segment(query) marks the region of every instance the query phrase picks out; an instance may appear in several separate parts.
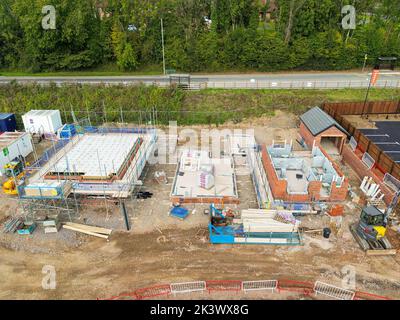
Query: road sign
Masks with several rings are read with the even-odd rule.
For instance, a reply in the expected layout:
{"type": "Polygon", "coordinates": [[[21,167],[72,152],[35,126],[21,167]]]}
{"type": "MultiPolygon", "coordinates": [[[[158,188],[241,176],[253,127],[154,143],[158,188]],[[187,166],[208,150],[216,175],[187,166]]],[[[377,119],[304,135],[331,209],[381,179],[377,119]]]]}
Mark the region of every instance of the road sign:
{"type": "Polygon", "coordinates": [[[375,85],[379,77],[379,71],[378,69],[374,69],[372,72],[371,79],[371,85],[375,85]]]}

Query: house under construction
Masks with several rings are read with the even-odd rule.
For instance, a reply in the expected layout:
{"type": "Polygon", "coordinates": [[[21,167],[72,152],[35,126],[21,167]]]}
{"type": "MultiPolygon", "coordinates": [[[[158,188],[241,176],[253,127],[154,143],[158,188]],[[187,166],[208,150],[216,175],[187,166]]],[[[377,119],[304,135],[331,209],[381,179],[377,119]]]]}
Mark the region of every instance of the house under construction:
{"type": "Polygon", "coordinates": [[[141,185],[140,177],[147,162],[154,151],[157,135],[155,129],[133,129],[85,127],[82,133],[76,135],[69,139],[53,142],[53,146],[46,151],[43,156],[27,169],[28,174],[25,183],[18,188],[20,199],[24,206],[29,207],[29,211],[36,211],[43,207],[49,206],[70,211],[72,206],[78,207],[78,200],[87,197],[109,199],[120,202],[129,197],[137,185],[141,185]]]}

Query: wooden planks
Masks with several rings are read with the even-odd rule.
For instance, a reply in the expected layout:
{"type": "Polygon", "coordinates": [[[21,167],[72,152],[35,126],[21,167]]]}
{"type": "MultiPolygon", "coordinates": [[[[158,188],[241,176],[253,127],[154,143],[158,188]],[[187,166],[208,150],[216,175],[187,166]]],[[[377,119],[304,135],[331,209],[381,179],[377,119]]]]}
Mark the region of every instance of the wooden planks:
{"type": "Polygon", "coordinates": [[[369,256],[377,256],[392,255],[396,255],[397,251],[396,249],[382,249],[380,250],[366,250],[366,254],[369,256]]]}
{"type": "Polygon", "coordinates": [[[281,210],[249,209],[242,211],[240,219],[234,219],[234,223],[239,223],[243,224],[244,231],[249,232],[275,232],[279,233],[294,232],[298,232],[298,223],[294,224],[289,222],[285,223],[275,220],[277,214],[281,210]]]}
{"type": "Polygon", "coordinates": [[[91,226],[80,224],[68,222],[63,225],[64,230],[65,229],[70,230],[94,236],[101,238],[108,239],[112,231],[113,230],[99,227],[91,226]]]}
{"type": "Polygon", "coordinates": [[[98,227],[88,225],[80,224],[69,222],[68,222],[64,224],[70,226],[77,228],[80,228],[89,231],[102,234],[109,235],[113,232],[111,231],[113,230],[109,229],[98,227]]]}

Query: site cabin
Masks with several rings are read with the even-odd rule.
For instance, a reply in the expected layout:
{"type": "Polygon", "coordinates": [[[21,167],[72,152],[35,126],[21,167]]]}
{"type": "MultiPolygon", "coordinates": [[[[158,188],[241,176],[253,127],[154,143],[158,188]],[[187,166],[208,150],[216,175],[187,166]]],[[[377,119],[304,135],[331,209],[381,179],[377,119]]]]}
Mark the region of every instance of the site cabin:
{"type": "Polygon", "coordinates": [[[61,115],[59,110],[32,110],[22,116],[24,127],[26,132],[38,134],[53,134],[57,132],[57,130],[61,128],[63,124],[62,123],[61,115]]]}
{"type": "Polygon", "coordinates": [[[303,140],[310,149],[315,145],[321,147],[329,154],[341,154],[345,143],[349,134],[347,132],[343,127],[336,122],[333,118],[318,107],[315,107],[305,113],[300,117],[301,121],[300,128],[300,134],[303,140]]]}
{"type": "Polygon", "coordinates": [[[16,158],[21,157],[26,158],[29,154],[33,152],[33,147],[31,137],[29,133],[21,132],[6,132],[0,135],[0,176],[4,175],[5,171],[4,166],[9,163],[16,158]]]}

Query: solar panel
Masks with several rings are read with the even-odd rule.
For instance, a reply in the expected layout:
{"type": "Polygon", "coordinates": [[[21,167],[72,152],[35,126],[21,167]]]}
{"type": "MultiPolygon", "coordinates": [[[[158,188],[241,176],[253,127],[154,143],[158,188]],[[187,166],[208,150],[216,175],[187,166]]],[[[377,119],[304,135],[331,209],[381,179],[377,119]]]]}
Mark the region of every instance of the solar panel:
{"type": "Polygon", "coordinates": [[[375,143],[386,142],[392,142],[392,139],[390,137],[384,136],[367,136],[369,139],[375,143]]]}
{"type": "Polygon", "coordinates": [[[400,151],[400,145],[394,144],[378,144],[377,146],[383,151],[385,152],[392,151],[400,151]]]}
{"type": "Polygon", "coordinates": [[[400,151],[400,121],[378,121],[374,123],[377,129],[362,129],[360,130],[367,138],[373,142],[388,156],[395,161],[400,161],[400,153],[397,152],[400,151]]]}
{"type": "Polygon", "coordinates": [[[398,154],[392,154],[388,155],[392,158],[393,161],[400,162],[400,153],[398,154]]]}
{"type": "Polygon", "coordinates": [[[361,132],[365,135],[372,135],[385,134],[380,132],[379,133],[379,129],[360,129],[361,132]]]}

